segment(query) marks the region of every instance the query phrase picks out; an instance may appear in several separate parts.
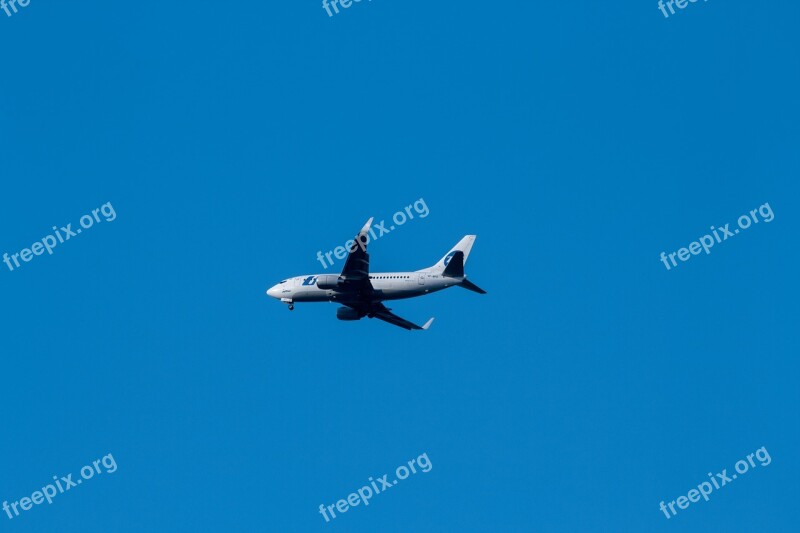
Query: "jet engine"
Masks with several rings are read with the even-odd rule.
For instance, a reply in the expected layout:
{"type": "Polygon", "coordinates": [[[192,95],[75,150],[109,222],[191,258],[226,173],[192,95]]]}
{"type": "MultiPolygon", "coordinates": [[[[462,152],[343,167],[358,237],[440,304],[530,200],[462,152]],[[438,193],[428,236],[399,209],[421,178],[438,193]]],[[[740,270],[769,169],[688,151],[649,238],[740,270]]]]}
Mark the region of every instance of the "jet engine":
{"type": "Polygon", "coordinates": [[[362,317],[357,310],[347,307],[338,307],[336,316],[340,320],[358,320],[362,317]]]}
{"type": "Polygon", "coordinates": [[[339,276],[335,275],[320,275],[317,279],[317,286],[319,289],[328,290],[335,289],[339,288],[339,276]]]}

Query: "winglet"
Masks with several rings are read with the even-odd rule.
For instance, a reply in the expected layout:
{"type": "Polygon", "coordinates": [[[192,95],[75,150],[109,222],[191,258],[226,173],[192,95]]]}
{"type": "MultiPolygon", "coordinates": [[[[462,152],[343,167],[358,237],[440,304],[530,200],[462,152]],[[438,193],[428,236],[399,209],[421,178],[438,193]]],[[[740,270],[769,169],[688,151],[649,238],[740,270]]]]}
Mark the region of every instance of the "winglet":
{"type": "Polygon", "coordinates": [[[431,317],[421,328],[422,330],[426,330],[429,329],[430,326],[434,320],[435,317],[431,317]]]}
{"type": "MultiPolygon", "coordinates": [[[[353,243],[350,248],[349,252],[352,254],[354,252],[360,247],[364,253],[366,252],[368,243],[370,239],[369,233],[372,222],[375,217],[370,217],[369,219],[355,237],[353,243]]],[[[367,263],[364,273],[368,271],[368,265],[367,263]]],[[[347,262],[344,267],[347,268],[347,262]]]]}
{"type": "Polygon", "coordinates": [[[374,217],[371,217],[365,224],[361,230],[360,230],[359,234],[362,234],[368,232],[371,226],[374,217]]]}

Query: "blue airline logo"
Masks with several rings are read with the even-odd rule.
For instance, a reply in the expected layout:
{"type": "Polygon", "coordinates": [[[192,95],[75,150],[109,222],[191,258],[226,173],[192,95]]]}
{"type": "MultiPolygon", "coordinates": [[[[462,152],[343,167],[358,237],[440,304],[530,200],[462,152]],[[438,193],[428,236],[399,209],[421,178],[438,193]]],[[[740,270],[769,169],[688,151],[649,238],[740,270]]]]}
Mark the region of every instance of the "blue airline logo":
{"type": "Polygon", "coordinates": [[[454,255],[455,255],[456,251],[452,251],[454,252],[451,252],[445,257],[444,262],[444,266],[447,266],[454,255]]]}
{"type": "Polygon", "coordinates": [[[306,278],[305,278],[302,283],[303,286],[315,285],[317,281],[317,276],[310,276],[306,278]]]}

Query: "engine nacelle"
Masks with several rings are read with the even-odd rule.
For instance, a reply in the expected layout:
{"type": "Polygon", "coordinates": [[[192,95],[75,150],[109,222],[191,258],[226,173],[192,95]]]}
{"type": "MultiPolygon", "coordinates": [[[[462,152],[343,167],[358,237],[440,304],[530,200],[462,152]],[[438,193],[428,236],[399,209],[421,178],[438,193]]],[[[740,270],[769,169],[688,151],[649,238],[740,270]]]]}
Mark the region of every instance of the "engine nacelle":
{"type": "Polygon", "coordinates": [[[317,285],[318,289],[328,290],[335,289],[339,288],[339,275],[321,275],[317,277],[317,285]]]}
{"type": "Polygon", "coordinates": [[[347,307],[338,307],[336,316],[340,320],[358,320],[363,317],[354,309],[347,307]]]}

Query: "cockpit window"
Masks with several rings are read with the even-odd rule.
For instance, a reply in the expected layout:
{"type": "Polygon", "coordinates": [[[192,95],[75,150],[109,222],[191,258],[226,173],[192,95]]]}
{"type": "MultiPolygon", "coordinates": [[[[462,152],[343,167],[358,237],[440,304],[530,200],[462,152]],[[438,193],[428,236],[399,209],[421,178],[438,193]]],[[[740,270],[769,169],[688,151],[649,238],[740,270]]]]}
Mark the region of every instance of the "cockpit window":
{"type": "Polygon", "coordinates": [[[279,283],[282,284],[287,282],[287,280],[283,280],[279,283]]]}

